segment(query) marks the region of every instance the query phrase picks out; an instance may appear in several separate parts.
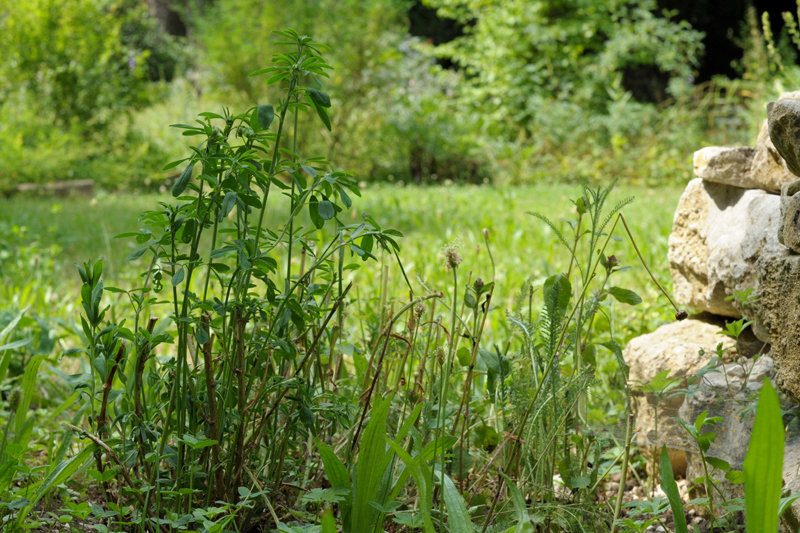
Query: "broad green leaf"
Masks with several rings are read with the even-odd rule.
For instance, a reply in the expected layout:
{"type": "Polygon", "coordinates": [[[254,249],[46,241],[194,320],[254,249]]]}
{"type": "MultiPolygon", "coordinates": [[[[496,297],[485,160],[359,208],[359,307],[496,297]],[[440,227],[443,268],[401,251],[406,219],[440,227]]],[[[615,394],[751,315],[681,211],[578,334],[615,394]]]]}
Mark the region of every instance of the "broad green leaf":
{"type": "Polygon", "coordinates": [[[313,224],[317,229],[321,229],[325,223],[325,219],[320,215],[319,208],[319,202],[317,198],[312,195],[309,200],[308,204],[309,208],[309,214],[313,224]]]}
{"type": "Polygon", "coordinates": [[[642,303],[642,299],[635,292],[630,290],[617,287],[612,287],[606,290],[612,296],[619,302],[631,305],[637,305],[642,303]]]}
{"type": "Polygon", "coordinates": [[[732,483],[736,484],[740,484],[744,483],[745,479],[744,472],[735,470],[731,470],[725,473],[725,479],[729,480],[732,483]]]}
{"type": "Polygon", "coordinates": [[[344,502],[348,497],[351,489],[341,486],[324,489],[320,488],[315,488],[305,493],[301,499],[301,503],[318,503],[322,502],[337,503],[344,502]]]}
{"type": "Polygon", "coordinates": [[[355,483],[352,496],[353,500],[352,524],[359,528],[363,525],[366,530],[371,530],[379,513],[368,503],[375,500],[382,504],[377,495],[386,470],[384,466],[384,458],[387,453],[384,441],[386,430],[386,421],[393,396],[389,395],[386,399],[376,401],[370,413],[370,419],[365,428],[361,437],[356,465],[355,483]]]}
{"type": "Polygon", "coordinates": [[[319,117],[322,121],[328,130],[331,131],[331,123],[326,111],[325,112],[325,108],[319,105],[315,101],[311,100],[319,117]]]}
{"type": "Polygon", "coordinates": [[[223,199],[220,211],[220,215],[224,218],[231,212],[236,203],[237,196],[235,191],[229,191],[223,199]]]}
{"type": "Polygon", "coordinates": [[[543,294],[545,302],[549,302],[551,297],[550,293],[555,288],[557,291],[557,300],[559,313],[562,315],[566,314],[567,309],[569,305],[572,290],[570,282],[564,274],[558,274],[548,278],[543,285],[543,294]]]}
{"type": "Polygon", "coordinates": [[[470,533],[473,529],[470,517],[467,511],[464,501],[455,484],[451,478],[443,473],[443,497],[447,510],[450,532],[470,533]]]}
{"type": "Polygon", "coordinates": [[[195,333],[195,339],[198,344],[203,345],[207,343],[210,339],[209,334],[206,330],[204,326],[201,325],[196,328],[195,333]]]}
{"type": "Polygon", "coordinates": [[[688,531],[682,502],[678,488],[674,478],[673,472],[666,446],[662,446],[660,457],[659,465],[661,473],[661,488],[667,496],[671,508],[673,512],[675,533],[688,533],[688,531]]]}
{"type": "MultiPolygon", "coordinates": [[[[350,476],[345,467],[329,446],[316,438],[316,444],[320,454],[328,481],[332,487],[341,487],[349,490],[351,487],[351,481],[350,476]]],[[[351,495],[349,494],[340,505],[342,516],[344,522],[348,522],[351,509],[351,495]]]]}
{"type": "Polygon", "coordinates": [[[778,528],[778,512],[781,494],[783,461],[785,439],[779,399],[769,380],[765,379],[760,393],[756,416],[748,450],[744,464],[745,486],[746,526],[747,533],[775,533],[778,528]]]}
{"type": "Polygon", "coordinates": [[[172,285],[175,286],[179,285],[185,278],[185,269],[182,267],[173,275],[172,280],[172,285]]]}
{"type": "Polygon", "coordinates": [[[315,104],[324,108],[330,108],[331,104],[330,98],[328,94],[322,91],[312,88],[307,88],[310,97],[315,104]]]}
{"type": "Polygon", "coordinates": [[[707,463],[716,468],[722,470],[726,472],[730,470],[731,468],[730,464],[726,461],[715,457],[708,456],[706,459],[707,463]]]}
{"type": "Polygon", "coordinates": [[[173,186],[172,193],[173,197],[178,197],[184,192],[188,185],[192,175],[194,165],[195,164],[191,163],[184,169],[180,177],[176,181],[173,186]]]}
{"type": "Polygon", "coordinates": [[[260,105],[257,110],[258,122],[262,129],[269,129],[270,126],[274,119],[274,107],[271,105],[260,105]]]}
{"type": "Polygon", "coordinates": [[[327,200],[323,200],[319,202],[318,208],[319,210],[319,215],[325,220],[329,220],[335,217],[335,210],[332,203],[327,200]]]}

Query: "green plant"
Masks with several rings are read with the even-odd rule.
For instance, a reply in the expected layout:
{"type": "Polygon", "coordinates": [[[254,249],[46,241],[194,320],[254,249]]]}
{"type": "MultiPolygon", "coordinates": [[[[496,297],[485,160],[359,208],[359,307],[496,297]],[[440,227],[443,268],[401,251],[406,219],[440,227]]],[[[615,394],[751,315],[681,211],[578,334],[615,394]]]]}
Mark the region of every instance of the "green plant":
{"type": "MultiPolygon", "coordinates": [[[[352,204],[349,194],[361,195],[351,175],[330,169],[323,158],[302,158],[298,153],[298,114],[312,109],[328,129],[330,97],[315,86],[330,68],[320,54],[325,47],[290,30],[278,33],[291,51],[274,55],[275,66],[257,71],[254,75],[270,73],[269,84],[283,83],[285,93],[278,106],[260,105],[238,115],[203,113],[197,126],[177,125],[186,135],[204,138],[189,158],[173,162],[167,168],[186,165],[171,189],[177,203],[161,202],[161,210],[144,212],[140,219],[151,228],[121,235],[135,238],[139,247],[127,257],[132,261],[148,253],[151,257],[140,288],[127,291],[103,285],[101,261],[77,267],[83,282],[81,326],[86,348],[68,351],[85,354],[90,372],[83,382],[89,426],[83,435],[106,453],[95,453],[96,469],[107,501],[111,501],[111,478],[124,487],[122,503],[135,505],[128,522],[143,531],[162,521],[198,522],[196,513],[218,500],[227,502],[217,522],[246,527],[265,494],[279,494],[288,470],[296,469],[288,451],[318,432],[314,393],[320,386],[324,392],[340,366],[331,355],[343,327],[345,299],[352,284],[346,287],[342,275],[354,266],[345,263],[345,251],[366,261],[379,248],[396,255],[399,232],[382,228],[368,215],[362,224],[344,225],[337,217],[352,204]],[[265,216],[274,188],[289,196],[288,217],[280,227],[265,226],[265,216]],[[123,295],[131,303],[132,327],[109,319],[109,307],[101,303],[107,293],[123,295]],[[160,344],[175,343],[175,354],[163,359],[155,354],[160,344]],[[166,306],[171,316],[160,322],[153,314],[166,306]],[[302,229],[301,210],[307,213],[313,229],[302,229]],[[299,270],[292,261],[302,256],[299,270]],[[291,148],[283,147],[291,133],[291,148]],[[285,246],[285,258],[275,255],[285,246]],[[202,168],[195,181],[194,166],[202,168]],[[274,120],[277,132],[269,132],[274,120]]],[[[355,498],[359,519],[375,512],[366,502],[355,498]]]]}
{"type": "Polygon", "coordinates": [[[748,533],[771,533],[778,530],[779,511],[782,506],[780,501],[783,472],[783,461],[785,440],[779,400],[769,380],[765,379],[759,398],[758,409],[751,439],[744,465],[745,502],[748,533]]]}

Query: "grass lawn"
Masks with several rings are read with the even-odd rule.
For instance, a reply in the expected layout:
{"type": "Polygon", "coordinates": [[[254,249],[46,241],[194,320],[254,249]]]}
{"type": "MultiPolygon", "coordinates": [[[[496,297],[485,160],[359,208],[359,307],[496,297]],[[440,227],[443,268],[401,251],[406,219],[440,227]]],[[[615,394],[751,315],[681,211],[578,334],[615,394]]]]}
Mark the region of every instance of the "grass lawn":
{"type": "MultiPolygon", "coordinates": [[[[446,281],[439,251],[444,244],[456,238],[463,242],[464,267],[474,277],[491,278],[491,263],[482,245],[482,228],[489,228],[498,285],[495,302],[501,309],[514,307],[516,294],[528,278],[539,284],[548,276],[566,269],[569,257],[551,229],[525,212],[540,211],[569,235],[569,227],[563,220],[577,218],[571,200],[579,195],[580,187],[564,185],[497,188],[485,186],[424,187],[367,186],[361,199],[355,199],[352,212],[341,217],[344,223],[356,222],[364,212],[373,216],[380,224],[403,231],[401,258],[414,287],[419,291],[418,278],[440,288],[446,281]]],[[[20,298],[19,289],[34,278],[47,288],[49,300],[34,303],[41,313],[52,316],[71,311],[70,303],[80,285],[72,263],[99,258],[106,260],[105,283],[129,288],[135,285],[137,272],[146,267],[144,258],[129,264],[125,259],[135,245],[128,239],[114,239],[115,235],[140,228],[137,217],[144,210],[158,208],[157,201],[171,202],[169,195],[99,195],[95,198],[13,198],[0,201],[0,226],[4,229],[1,243],[6,248],[3,268],[6,296],[20,298]],[[19,249],[28,247],[30,253],[20,258],[19,249]],[[17,261],[16,268],[9,268],[9,261],[17,261]],[[24,228],[21,234],[13,226],[24,228]]],[[[609,206],[631,195],[636,200],[623,211],[640,248],[655,275],[666,288],[671,288],[667,258],[667,241],[681,188],[618,187],[612,194],[609,206]]],[[[669,308],[647,277],[620,225],[615,234],[625,238],[623,243],[612,242],[609,250],[633,270],[621,275],[617,283],[639,292],[646,304],[624,310],[622,337],[629,338],[669,317],[669,308]]],[[[368,296],[377,287],[380,268],[370,261],[353,274],[360,297],[368,296]]],[[[268,225],[279,226],[289,210],[283,199],[273,195],[274,208],[268,210],[268,225]]],[[[400,299],[408,292],[396,263],[388,262],[391,288],[400,299]]]]}

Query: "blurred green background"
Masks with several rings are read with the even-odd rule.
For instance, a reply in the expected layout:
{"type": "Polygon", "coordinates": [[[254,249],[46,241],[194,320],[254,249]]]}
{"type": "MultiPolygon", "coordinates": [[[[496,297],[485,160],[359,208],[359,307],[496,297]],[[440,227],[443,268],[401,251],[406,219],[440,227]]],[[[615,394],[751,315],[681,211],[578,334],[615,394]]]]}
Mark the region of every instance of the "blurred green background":
{"type": "MultiPolygon", "coordinates": [[[[300,151],[326,156],[339,168],[354,172],[364,181],[530,184],[618,178],[631,185],[678,185],[691,175],[691,153],[704,145],[753,143],[765,102],[798,85],[797,28],[780,14],[795,5],[754,6],[743,0],[727,1],[723,12],[710,0],[313,0],[272,2],[245,0],[0,0],[0,191],[11,192],[18,184],[89,178],[106,191],[156,191],[172,178],[161,166],[186,154],[186,141],[168,124],[191,122],[197,112],[229,106],[234,113],[278,99],[261,77],[249,78],[248,73],[270,64],[276,28],[292,27],[332,46],[326,55],[336,69],[324,89],[331,94],[333,131],[300,137],[319,138],[316,146],[300,146],[300,151]]],[[[310,120],[300,127],[321,130],[320,124],[310,120]]]]}

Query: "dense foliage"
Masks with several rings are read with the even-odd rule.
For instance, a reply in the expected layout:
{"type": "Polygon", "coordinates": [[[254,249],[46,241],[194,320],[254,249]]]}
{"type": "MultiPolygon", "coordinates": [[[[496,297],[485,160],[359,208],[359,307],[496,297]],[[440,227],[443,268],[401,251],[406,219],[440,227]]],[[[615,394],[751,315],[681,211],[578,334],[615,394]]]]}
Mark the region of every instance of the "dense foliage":
{"type": "MultiPolygon", "coordinates": [[[[623,89],[625,73],[637,73],[646,80],[648,67],[667,79],[666,85],[685,86],[691,78],[698,54],[702,51],[701,35],[685,23],[654,15],[655,2],[648,0],[626,1],[546,0],[479,1],[433,0],[431,4],[439,7],[439,12],[462,23],[466,34],[436,48],[437,55],[452,59],[463,69],[468,87],[461,95],[473,112],[479,112],[490,133],[513,139],[541,135],[541,116],[552,113],[552,105],[571,106],[582,114],[606,114],[614,100],[614,92],[623,89]]],[[[651,97],[662,102],[680,89],[653,87],[651,97]]],[[[567,131],[578,124],[577,120],[564,125],[558,134],[548,131],[543,134],[565,141],[570,135],[567,131]]]]}
{"type": "MultiPolygon", "coordinates": [[[[139,228],[116,236],[133,242],[125,254],[129,272],[122,287],[107,285],[104,260],[76,264],[80,285],[64,320],[42,318],[55,298],[42,288],[60,250],[28,244],[25,230],[15,225],[0,244],[0,264],[10,306],[0,314],[0,429],[0,528],[11,533],[61,523],[72,531],[224,533],[266,531],[342,533],[385,530],[468,533],[475,531],[642,531],[672,515],[677,532],[688,533],[684,507],[664,445],[648,471],[633,452],[628,371],[620,342],[636,324],[616,322],[644,302],[626,283],[633,264],[644,268],[649,292],[681,320],[687,313],[678,310],[647,265],[654,253],[638,246],[623,211],[634,198],[613,199],[613,187],[581,186],[563,224],[530,210],[532,228],[550,232],[562,259],[531,273],[529,263],[519,264],[525,279],[514,298],[501,298],[510,260],[496,261],[503,253],[518,257],[516,222],[496,233],[512,233],[510,250],[498,249],[494,219],[473,237],[474,253],[457,238],[417,260],[440,274],[425,280],[403,257],[403,234],[367,213],[352,212],[363,190],[352,175],[307,152],[306,134],[332,130],[330,95],[323,89],[333,67],[325,61],[326,47],[292,30],[281,31],[271,66],[252,72],[274,88],[272,104],[260,102],[240,112],[201,112],[193,123],[172,126],[192,141],[185,156],[163,167],[180,170],[170,192],[139,215],[139,228]],[[646,471],[649,496],[623,503],[627,475],[639,476],[646,471]],[[616,498],[608,483],[618,474],[616,498]],[[361,292],[363,277],[377,279],[361,292]],[[654,493],[659,476],[664,497],[654,493]]],[[[681,423],[699,451],[706,475],[691,481],[707,494],[689,503],[708,508],[710,531],[743,531],[742,500],[729,495],[727,483],[745,483],[748,520],[774,530],[779,512],[800,495],[781,497],[782,411],[773,389],[763,387],[750,453],[741,472],[708,452],[719,418],[702,413],[694,423],[681,423]]],[[[660,397],[688,393],[664,372],[640,387],[660,397]]],[[[728,324],[725,333],[737,337],[747,325],[744,318],[728,324]]],[[[732,354],[720,347],[706,370],[732,354]]],[[[106,230],[105,222],[81,227],[106,230]]]]}
{"type": "Polygon", "coordinates": [[[171,4],[189,31],[187,37],[171,37],[141,2],[100,0],[40,0],[0,4],[3,54],[0,84],[0,140],[10,149],[3,152],[0,187],[6,191],[21,183],[88,177],[110,189],[166,186],[158,162],[179,155],[181,146],[152,124],[154,116],[174,120],[224,102],[245,107],[273,94],[247,77],[247,65],[264,60],[271,43],[268,28],[283,24],[340,45],[329,57],[336,71],[327,88],[338,108],[331,113],[332,131],[310,141],[309,148],[362,178],[407,181],[528,182],[547,180],[600,180],[609,175],[646,183],[674,182],[689,175],[688,155],[701,145],[747,143],[755,136],[754,118],[763,101],[795,83],[794,57],[787,30],[777,37],[763,33],[757,14],[741,29],[737,43],[747,52],[741,66],[743,82],[722,79],[694,88],[691,81],[702,50],[699,34],[673,12],[659,12],[652,1],[618,2],[538,0],[534,2],[481,2],[442,0],[427,2],[456,27],[455,40],[435,46],[408,34],[410,4],[396,0],[361,0],[273,3],[238,0],[171,4]]]}

